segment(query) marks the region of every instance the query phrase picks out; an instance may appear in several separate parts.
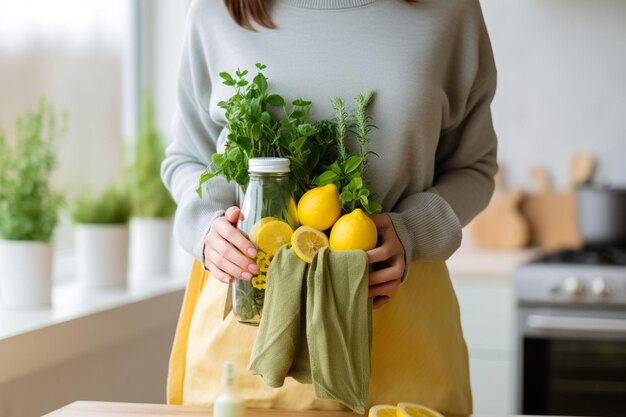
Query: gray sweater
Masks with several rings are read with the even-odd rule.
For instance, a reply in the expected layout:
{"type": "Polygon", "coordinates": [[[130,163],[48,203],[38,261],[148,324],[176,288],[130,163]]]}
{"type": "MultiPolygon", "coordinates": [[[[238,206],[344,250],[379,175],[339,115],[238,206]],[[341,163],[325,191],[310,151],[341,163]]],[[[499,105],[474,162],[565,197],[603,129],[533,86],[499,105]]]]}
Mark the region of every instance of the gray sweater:
{"type": "Polygon", "coordinates": [[[236,186],[217,176],[205,184],[202,200],[195,192],[200,176],[214,153],[223,151],[226,134],[224,112],[217,104],[234,93],[221,83],[218,73],[242,68],[255,74],[254,63],[264,62],[271,89],[289,100],[301,97],[313,101],[312,119],[333,117],[331,98],[341,96],[350,107],[357,93],[375,90],[375,100],[369,111],[378,127],[372,133],[371,149],[380,157],[370,157],[366,172],[378,199],[389,214],[406,252],[406,260],[446,260],[460,245],[462,227],[486,206],[492,194],[496,169],[496,136],[493,129],[490,106],[496,88],[496,71],[491,48],[478,0],[422,0],[413,4],[398,0],[276,0],[271,12],[278,29],[258,28],[257,33],[236,26],[220,0],[194,0],[190,7],[178,77],[178,105],[173,124],[174,142],[168,147],[162,167],[163,180],[178,204],[174,233],[180,245],[197,259],[203,260],[204,238],[214,220],[236,203],[236,186]]]}

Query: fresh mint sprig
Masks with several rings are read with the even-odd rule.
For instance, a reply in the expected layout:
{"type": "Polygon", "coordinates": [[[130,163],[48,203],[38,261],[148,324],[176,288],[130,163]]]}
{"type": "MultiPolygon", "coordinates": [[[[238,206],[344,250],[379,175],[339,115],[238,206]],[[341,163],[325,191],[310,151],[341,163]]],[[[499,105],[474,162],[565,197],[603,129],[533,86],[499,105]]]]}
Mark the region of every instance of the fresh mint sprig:
{"type": "Polygon", "coordinates": [[[329,152],[332,148],[333,139],[331,122],[326,121],[312,122],[309,117],[312,103],[302,98],[293,100],[289,109],[284,98],[278,94],[270,94],[268,81],[262,71],[267,67],[257,62],[258,72],[250,83],[246,78],[248,71],[237,69],[234,76],[226,72],[219,73],[223,84],[234,88],[235,92],[228,100],[219,102],[218,106],[224,109],[228,132],[226,150],[222,153],[213,154],[211,164],[201,176],[197,192],[202,197],[202,187],[205,182],[218,175],[235,182],[245,191],[248,181],[248,162],[251,157],[287,157],[291,163],[291,191],[296,200],[307,190],[322,165],[330,163],[329,152]],[[281,109],[283,116],[274,120],[268,110],[272,107],[281,109]]]}

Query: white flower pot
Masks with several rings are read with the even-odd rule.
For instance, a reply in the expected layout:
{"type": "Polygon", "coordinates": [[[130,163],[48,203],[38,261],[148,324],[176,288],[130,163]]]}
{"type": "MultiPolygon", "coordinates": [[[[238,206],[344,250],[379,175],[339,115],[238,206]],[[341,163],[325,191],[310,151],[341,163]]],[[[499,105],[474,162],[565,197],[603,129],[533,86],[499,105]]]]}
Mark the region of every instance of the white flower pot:
{"type": "Polygon", "coordinates": [[[51,304],[52,269],[52,244],[39,242],[25,241],[14,241],[0,240],[0,304],[5,307],[13,308],[36,307],[47,306],[51,304]]]}
{"type": "Polygon", "coordinates": [[[82,287],[87,289],[111,287],[123,288],[127,285],[128,263],[129,233],[127,224],[117,224],[113,225],[103,224],[77,224],[76,229],[76,250],[78,279],[82,287]]]}
{"type": "Polygon", "coordinates": [[[149,281],[155,279],[161,279],[168,276],[170,271],[171,245],[173,225],[171,218],[134,218],[131,222],[131,256],[130,260],[133,279],[139,281],[149,281]]]}

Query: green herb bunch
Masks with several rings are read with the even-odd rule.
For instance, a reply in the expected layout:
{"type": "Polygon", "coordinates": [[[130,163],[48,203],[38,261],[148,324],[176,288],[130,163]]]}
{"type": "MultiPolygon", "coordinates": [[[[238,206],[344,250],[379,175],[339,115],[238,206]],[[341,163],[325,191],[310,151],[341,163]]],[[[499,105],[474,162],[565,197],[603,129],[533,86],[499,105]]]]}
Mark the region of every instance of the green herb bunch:
{"type": "Polygon", "coordinates": [[[225,110],[228,133],[225,153],[212,155],[212,165],[201,175],[198,195],[202,196],[202,184],[218,175],[239,184],[244,192],[248,183],[248,160],[255,157],[281,157],[289,159],[291,163],[290,190],[297,201],[312,186],[322,186],[333,182],[339,187],[343,211],[350,212],[356,208],[362,208],[368,215],[382,212],[382,206],[374,200],[369,188],[370,182],[363,178],[368,156],[373,152],[368,151],[369,134],[375,126],[366,111],[373,100],[373,91],[356,96],[357,107],[348,115],[343,100],[338,97],[332,100],[336,115],[332,120],[310,121],[311,101],[300,98],[293,101],[291,110],[282,96],[269,93],[268,81],[263,72],[265,65],[257,63],[258,73],[250,83],[246,78],[248,71],[237,70],[233,76],[225,71],[219,74],[224,84],[234,88],[235,94],[227,100],[217,104],[225,110]],[[349,133],[355,137],[359,148],[357,154],[350,154],[346,145],[346,140],[349,133]],[[271,107],[281,108],[283,115],[277,120],[273,119],[269,111],[271,107]]]}
{"type": "Polygon", "coordinates": [[[226,72],[219,73],[224,84],[234,88],[235,94],[226,101],[222,101],[217,104],[225,110],[228,132],[226,149],[223,154],[213,154],[212,165],[201,175],[198,193],[202,196],[202,184],[215,176],[220,175],[239,184],[244,191],[248,183],[248,162],[250,158],[261,157],[287,157],[291,163],[290,189],[296,200],[307,190],[322,165],[330,162],[330,152],[333,142],[332,123],[328,121],[313,122],[309,120],[311,102],[300,98],[293,101],[290,110],[283,96],[269,93],[268,81],[262,71],[267,67],[258,62],[255,67],[259,70],[250,83],[246,78],[248,71],[237,70],[234,76],[226,72]],[[282,109],[283,117],[274,121],[269,111],[271,107],[282,109]]]}
{"type": "Polygon", "coordinates": [[[143,95],[140,125],[134,152],[134,163],[130,170],[132,203],[134,216],[144,218],[168,218],[173,215],[176,205],[162,182],[160,174],[160,167],[165,155],[165,147],[157,129],[154,118],[154,101],[151,93],[146,90],[143,95]]]}
{"type": "Polygon", "coordinates": [[[42,98],[37,109],[29,112],[17,120],[16,127],[17,139],[15,149],[10,148],[4,135],[0,131],[0,239],[49,242],[52,238],[58,219],[59,210],[63,202],[62,195],[54,190],[51,184],[51,177],[57,165],[57,140],[65,133],[65,126],[57,127],[56,116],[52,105],[42,98]]]}
{"type": "Polygon", "coordinates": [[[84,189],[75,200],[71,212],[74,223],[89,224],[123,224],[128,223],[131,213],[131,202],[129,194],[127,190],[113,186],[109,186],[102,193],[95,193],[88,189],[84,189]]]}
{"type": "Polygon", "coordinates": [[[369,188],[371,181],[364,179],[364,174],[368,156],[375,153],[368,150],[369,136],[372,129],[376,127],[367,113],[367,109],[373,100],[374,92],[370,91],[366,94],[360,94],[356,96],[357,108],[350,114],[346,113],[345,105],[342,99],[338,97],[333,99],[333,104],[336,114],[333,120],[337,152],[337,159],[324,170],[313,182],[316,186],[323,186],[334,182],[340,191],[340,197],[343,212],[350,213],[356,208],[360,208],[370,215],[382,212],[382,207],[374,198],[369,188]],[[358,144],[358,154],[349,154],[346,145],[346,138],[349,133],[355,136],[358,144]]]}

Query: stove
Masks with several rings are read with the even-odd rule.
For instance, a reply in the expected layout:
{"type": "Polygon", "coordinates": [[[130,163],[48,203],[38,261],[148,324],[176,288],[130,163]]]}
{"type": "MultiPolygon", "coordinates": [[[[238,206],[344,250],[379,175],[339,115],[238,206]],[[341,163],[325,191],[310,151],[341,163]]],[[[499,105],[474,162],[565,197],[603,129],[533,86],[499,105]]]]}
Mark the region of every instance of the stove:
{"type": "Polygon", "coordinates": [[[588,248],[578,251],[562,251],[545,255],[516,269],[514,277],[515,293],[517,305],[518,387],[518,413],[525,414],[622,417],[626,415],[626,248],[614,247],[588,248]]]}
{"type": "Polygon", "coordinates": [[[518,268],[514,277],[517,300],[519,304],[540,304],[602,306],[626,306],[626,248],[610,247],[588,248],[578,251],[568,250],[547,254],[533,261],[518,268]]]}

